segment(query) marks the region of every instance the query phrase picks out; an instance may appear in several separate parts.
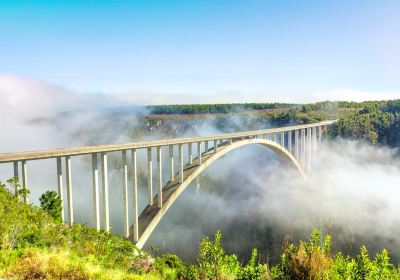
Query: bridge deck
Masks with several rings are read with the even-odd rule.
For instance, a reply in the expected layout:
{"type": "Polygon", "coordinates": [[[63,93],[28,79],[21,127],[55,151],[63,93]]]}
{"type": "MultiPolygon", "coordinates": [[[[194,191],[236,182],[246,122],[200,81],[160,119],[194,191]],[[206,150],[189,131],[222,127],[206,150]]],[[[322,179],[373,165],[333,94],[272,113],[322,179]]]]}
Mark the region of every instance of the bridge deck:
{"type": "Polygon", "coordinates": [[[68,148],[22,152],[8,153],[0,153],[0,163],[4,163],[27,160],[34,160],[67,156],[84,155],[93,153],[110,152],[134,149],[139,149],[153,147],[173,145],[209,141],[253,136],[266,134],[270,134],[303,129],[319,126],[329,125],[335,122],[337,120],[330,120],[317,123],[303,125],[291,126],[261,130],[240,132],[234,133],[216,135],[192,137],[190,138],[178,138],[162,140],[136,142],[128,143],[105,145],[90,146],[84,147],[68,148]]]}

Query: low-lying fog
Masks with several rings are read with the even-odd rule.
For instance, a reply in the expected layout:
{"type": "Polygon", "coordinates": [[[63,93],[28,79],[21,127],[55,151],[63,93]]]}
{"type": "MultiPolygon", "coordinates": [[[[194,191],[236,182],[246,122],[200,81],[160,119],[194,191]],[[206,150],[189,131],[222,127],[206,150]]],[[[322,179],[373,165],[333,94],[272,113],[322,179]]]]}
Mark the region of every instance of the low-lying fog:
{"type": "MultiPolygon", "coordinates": [[[[274,261],[279,255],[283,238],[290,236],[292,241],[307,237],[314,226],[332,234],[335,248],[351,253],[364,244],[373,251],[388,248],[396,260],[400,260],[400,217],[399,189],[400,183],[400,164],[395,151],[382,147],[373,148],[364,143],[336,140],[320,145],[306,183],[287,162],[281,162],[274,153],[261,146],[248,146],[235,151],[216,162],[201,175],[199,185],[193,183],[169,211],[148,240],[146,248],[154,245],[164,252],[176,253],[189,261],[196,258],[198,244],[204,235],[211,235],[218,229],[223,230],[225,249],[246,258],[253,247],[259,248],[263,257],[274,261]]],[[[24,87],[0,87],[1,137],[0,142],[1,152],[129,141],[137,140],[132,129],[138,125],[137,112],[147,113],[132,106],[134,113],[119,113],[119,109],[109,110],[127,104],[109,97],[83,97],[65,90],[28,84],[24,87]]],[[[76,221],[92,225],[90,157],[73,158],[73,190],[76,221]]],[[[50,188],[56,190],[55,160],[46,160],[42,162],[28,162],[29,186],[32,192],[30,201],[37,203],[39,195],[50,188]]],[[[114,232],[121,233],[123,216],[121,204],[122,198],[120,154],[110,153],[110,185],[111,225],[114,232]]],[[[141,209],[146,203],[145,169],[145,152],[139,153],[141,209]]],[[[3,182],[13,176],[11,164],[0,165],[0,177],[3,182]]],[[[215,127],[204,125],[191,130],[193,134],[218,133],[215,127]]]]}

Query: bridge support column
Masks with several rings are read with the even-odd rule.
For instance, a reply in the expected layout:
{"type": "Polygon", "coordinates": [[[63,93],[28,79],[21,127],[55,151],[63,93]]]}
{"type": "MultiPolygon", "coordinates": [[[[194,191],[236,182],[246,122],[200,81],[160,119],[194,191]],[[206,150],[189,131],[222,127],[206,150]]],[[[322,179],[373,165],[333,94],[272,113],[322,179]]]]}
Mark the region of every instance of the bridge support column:
{"type": "Polygon", "coordinates": [[[273,141],[277,143],[277,137],[276,133],[273,133],[273,141]]]}
{"type": "Polygon", "coordinates": [[[64,211],[64,207],[63,186],[63,181],[62,168],[62,164],[61,157],[57,157],[56,161],[57,163],[57,177],[58,193],[59,197],[61,200],[61,205],[62,207],[61,216],[63,224],[65,222],[64,211]]]}
{"type": "Polygon", "coordinates": [[[208,141],[205,141],[205,152],[207,153],[209,149],[209,145],[208,141]]]}
{"type": "Polygon", "coordinates": [[[123,150],[122,153],[123,174],[123,192],[124,212],[124,229],[125,237],[128,238],[129,236],[129,217],[128,198],[128,171],[127,158],[127,154],[126,150],[123,150]]]}
{"type": "Polygon", "coordinates": [[[131,157],[132,163],[132,177],[133,191],[132,189],[133,197],[133,227],[134,225],[133,232],[133,241],[137,243],[139,236],[139,231],[138,226],[139,228],[138,217],[139,213],[138,212],[138,201],[137,180],[137,154],[136,149],[131,150],[132,159],[131,157]]]}
{"type": "Polygon", "coordinates": [[[94,227],[98,230],[100,230],[100,223],[99,204],[99,188],[98,183],[99,185],[98,170],[98,158],[97,153],[93,153],[92,156],[92,169],[93,199],[93,209],[94,227]]]}
{"type": "Polygon", "coordinates": [[[321,142],[322,138],[322,126],[318,126],[318,141],[321,142]]]}
{"type": "Polygon", "coordinates": [[[318,128],[314,127],[312,129],[312,136],[313,150],[313,154],[316,154],[317,150],[317,129],[318,128]]]}
{"type": "Polygon", "coordinates": [[[15,195],[18,199],[19,197],[19,192],[20,180],[19,175],[18,162],[13,162],[14,174],[14,183],[15,195]]]}
{"type": "Polygon", "coordinates": [[[67,193],[68,216],[69,225],[73,225],[74,221],[73,212],[73,206],[72,187],[72,179],[71,164],[71,160],[70,156],[66,156],[65,158],[66,172],[67,193]]]}
{"type": "Polygon", "coordinates": [[[311,168],[311,164],[312,148],[312,130],[311,128],[307,128],[307,171],[309,172],[311,168]]]}
{"type": "Polygon", "coordinates": [[[162,207],[163,199],[163,195],[162,190],[163,192],[162,172],[162,147],[158,146],[160,147],[157,147],[157,157],[158,175],[158,184],[159,188],[158,193],[158,207],[160,208],[162,207]]]}
{"type": "Polygon", "coordinates": [[[305,167],[306,159],[306,140],[305,129],[301,129],[301,161],[300,161],[303,168],[305,167]]]}
{"type": "Polygon", "coordinates": [[[188,156],[189,164],[192,164],[193,162],[192,146],[192,143],[188,143],[188,156]]]}
{"type": "Polygon", "coordinates": [[[291,154],[292,154],[292,131],[288,131],[288,149],[291,154]]]}
{"type": "Polygon", "coordinates": [[[202,159],[201,146],[201,142],[197,142],[197,152],[198,164],[201,165],[202,163],[202,159]]]}
{"type": "Polygon", "coordinates": [[[147,149],[148,167],[148,176],[147,180],[148,190],[148,204],[151,205],[153,204],[153,184],[152,171],[153,167],[152,160],[152,149],[150,148],[147,149]]]}
{"type": "Polygon", "coordinates": [[[170,145],[169,148],[169,153],[170,161],[169,159],[170,165],[170,181],[173,181],[174,179],[174,152],[173,145],[170,145]]]}
{"type": "Polygon", "coordinates": [[[214,140],[214,153],[217,153],[218,147],[218,140],[214,140]]]}
{"type": "Polygon", "coordinates": [[[233,139],[231,138],[229,138],[228,142],[230,146],[233,142],[233,139]]]}
{"type": "Polygon", "coordinates": [[[103,199],[103,205],[104,225],[104,230],[108,233],[110,228],[109,225],[109,209],[108,188],[108,161],[107,154],[105,153],[101,153],[102,171],[102,179],[103,199]]]}
{"type": "Polygon", "coordinates": [[[281,132],[280,140],[281,144],[282,147],[285,148],[285,133],[283,132],[281,132]]]}
{"type": "Polygon", "coordinates": [[[295,141],[294,139],[295,143],[295,158],[298,159],[296,160],[300,162],[299,159],[299,144],[300,146],[299,137],[299,130],[295,130],[295,141]]]}
{"type": "Polygon", "coordinates": [[[184,165],[183,160],[183,145],[181,144],[179,144],[179,183],[182,183],[183,181],[184,174],[183,173],[183,169],[184,165]]]}
{"type": "Polygon", "coordinates": [[[28,195],[27,193],[28,189],[28,185],[27,168],[27,164],[25,160],[24,159],[21,163],[22,167],[21,166],[22,172],[22,187],[24,191],[23,196],[23,198],[24,202],[28,203],[28,195]]]}

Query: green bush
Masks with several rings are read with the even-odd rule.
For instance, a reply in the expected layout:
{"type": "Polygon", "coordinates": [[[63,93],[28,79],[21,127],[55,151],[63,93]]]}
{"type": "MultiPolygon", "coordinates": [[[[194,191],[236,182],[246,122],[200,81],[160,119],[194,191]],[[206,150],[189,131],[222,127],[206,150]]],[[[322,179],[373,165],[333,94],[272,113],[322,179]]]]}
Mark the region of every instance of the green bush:
{"type": "Polygon", "coordinates": [[[62,201],[61,199],[55,191],[46,191],[39,199],[41,208],[45,211],[51,216],[58,222],[62,222],[62,213],[63,209],[62,205],[62,201]]]}
{"type": "Polygon", "coordinates": [[[251,257],[247,265],[241,269],[238,279],[245,280],[256,280],[263,279],[267,272],[267,266],[259,263],[258,260],[258,253],[257,249],[253,249],[251,257]]]}

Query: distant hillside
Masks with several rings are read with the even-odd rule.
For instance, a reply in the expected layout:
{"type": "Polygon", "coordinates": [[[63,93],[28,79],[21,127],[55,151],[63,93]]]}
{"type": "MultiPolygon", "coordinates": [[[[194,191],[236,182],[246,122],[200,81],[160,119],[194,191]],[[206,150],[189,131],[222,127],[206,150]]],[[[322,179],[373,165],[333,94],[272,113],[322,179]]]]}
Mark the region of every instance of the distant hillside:
{"type": "Polygon", "coordinates": [[[337,102],[325,101],[309,104],[278,103],[236,103],[214,104],[183,104],[161,105],[149,105],[145,107],[150,111],[150,114],[210,114],[229,113],[275,109],[301,109],[302,111],[321,110],[328,110],[344,108],[362,108],[370,102],[359,102],[361,103],[353,102],[339,101],[337,102]]]}
{"type": "Polygon", "coordinates": [[[273,109],[282,109],[293,108],[301,106],[301,105],[285,103],[229,103],[225,104],[186,104],[178,105],[180,104],[168,105],[150,105],[146,107],[149,109],[151,114],[210,114],[225,113],[238,112],[258,110],[273,109]]]}

